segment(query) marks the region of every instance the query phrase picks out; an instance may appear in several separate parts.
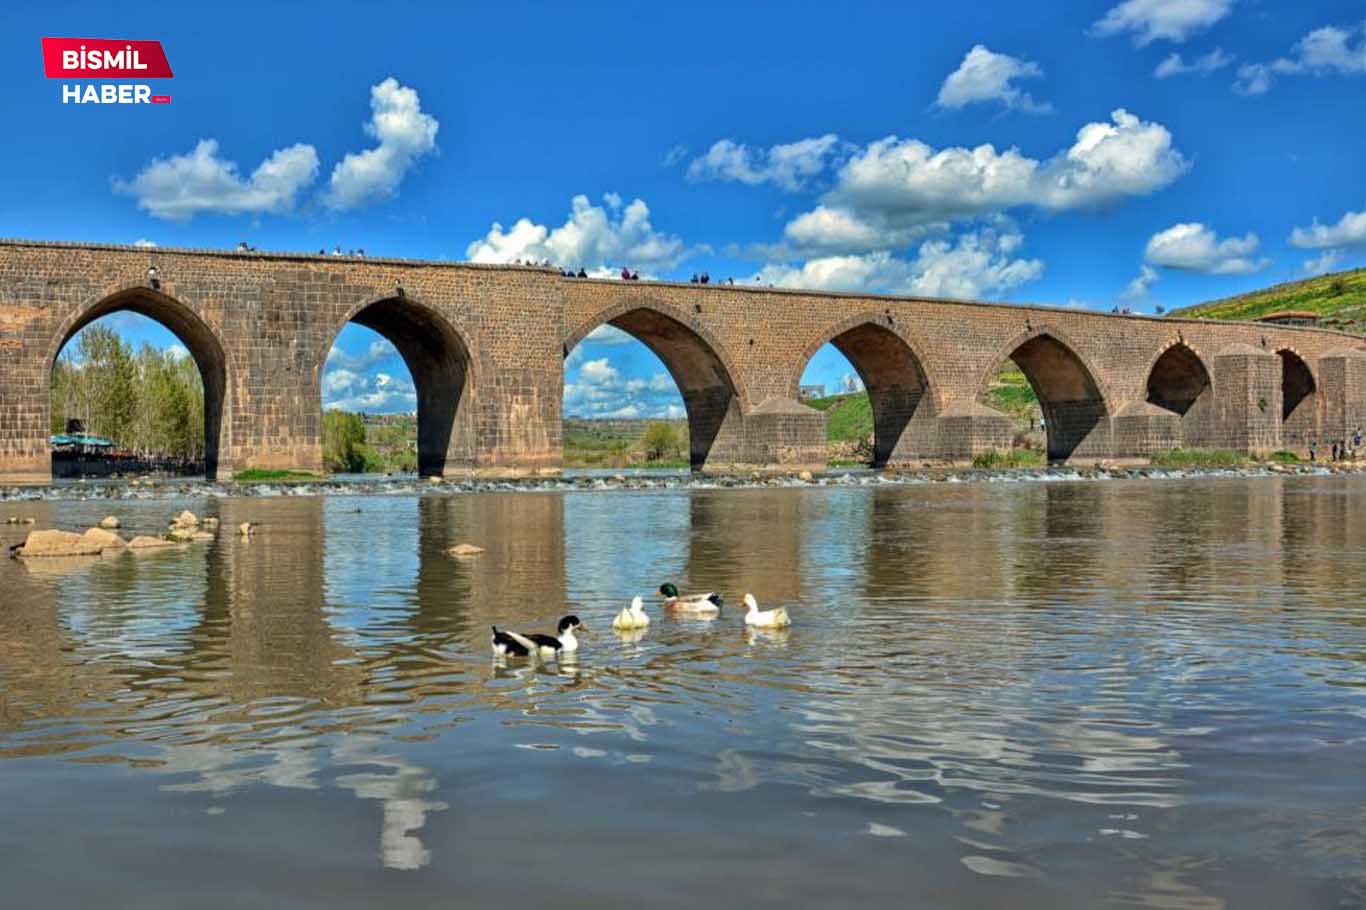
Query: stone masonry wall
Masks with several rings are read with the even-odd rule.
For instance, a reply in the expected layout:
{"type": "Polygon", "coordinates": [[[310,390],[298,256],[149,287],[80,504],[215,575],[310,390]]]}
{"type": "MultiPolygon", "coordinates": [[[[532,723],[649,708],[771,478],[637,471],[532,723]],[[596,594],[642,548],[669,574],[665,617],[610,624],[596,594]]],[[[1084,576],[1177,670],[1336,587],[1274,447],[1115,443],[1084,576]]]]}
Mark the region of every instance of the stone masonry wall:
{"type": "Polygon", "coordinates": [[[1057,421],[1049,451],[1072,458],[1136,457],[1172,445],[1216,445],[1258,451],[1281,445],[1282,351],[1291,351],[1306,365],[1315,388],[1311,406],[1295,411],[1294,442],[1366,421],[1366,344],[1352,336],[1305,328],[1139,317],[1025,306],[791,291],[754,287],[565,279],[550,270],[525,267],[0,241],[0,480],[45,481],[49,475],[48,392],[51,364],[65,340],[94,318],[119,309],[134,309],[166,323],[194,354],[222,403],[217,463],[219,477],[251,468],[320,468],[320,381],[327,354],[340,329],[352,318],[391,338],[407,361],[419,391],[425,469],[431,472],[548,470],[560,465],[563,358],[590,330],[609,322],[637,335],[660,355],[683,393],[698,440],[693,465],[717,471],[744,466],[817,466],[824,437],[824,417],[797,404],[797,384],[808,360],[824,343],[835,341],[875,394],[876,450],[891,464],[940,459],[960,461],[1009,443],[1009,422],[980,402],[1000,363],[1014,356],[1057,421]],[[1179,344],[1210,378],[1209,392],[1176,424],[1151,410],[1149,378],[1160,355],[1179,344]],[[156,267],[159,287],[150,287],[148,267],[156,267]]]}

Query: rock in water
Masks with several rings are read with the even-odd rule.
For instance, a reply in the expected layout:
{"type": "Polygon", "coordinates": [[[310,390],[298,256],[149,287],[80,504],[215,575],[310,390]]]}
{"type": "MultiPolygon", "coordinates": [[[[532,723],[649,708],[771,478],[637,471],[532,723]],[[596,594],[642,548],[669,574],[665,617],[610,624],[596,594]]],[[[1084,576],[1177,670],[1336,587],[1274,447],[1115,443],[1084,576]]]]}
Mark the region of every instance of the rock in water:
{"type": "Polygon", "coordinates": [[[807,470],[803,470],[798,475],[798,479],[804,482],[811,482],[813,479],[813,473],[807,470]]]}
{"type": "Polygon", "coordinates": [[[184,529],[197,527],[200,523],[198,518],[189,510],[185,510],[171,522],[170,527],[174,529],[179,528],[184,529]]]}
{"type": "Polygon", "coordinates": [[[126,542],[121,536],[107,529],[96,527],[87,530],[82,536],[83,540],[101,547],[101,552],[126,548],[126,542]]]}
{"type": "Polygon", "coordinates": [[[115,516],[111,515],[101,520],[99,524],[99,527],[109,530],[115,530],[121,527],[120,519],[115,516]]]}
{"type": "Polygon", "coordinates": [[[32,531],[27,537],[24,544],[16,551],[18,556],[31,558],[38,557],[90,556],[99,555],[108,544],[73,532],[54,530],[32,531]]]}
{"type": "Polygon", "coordinates": [[[484,553],[484,548],[468,543],[462,543],[448,549],[448,554],[458,557],[466,557],[478,555],[484,553]]]}
{"type": "Polygon", "coordinates": [[[135,537],[126,544],[130,550],[158,549],[173,547],[176,545],[173,541],[162,538],[141,535],[135,537]]]}

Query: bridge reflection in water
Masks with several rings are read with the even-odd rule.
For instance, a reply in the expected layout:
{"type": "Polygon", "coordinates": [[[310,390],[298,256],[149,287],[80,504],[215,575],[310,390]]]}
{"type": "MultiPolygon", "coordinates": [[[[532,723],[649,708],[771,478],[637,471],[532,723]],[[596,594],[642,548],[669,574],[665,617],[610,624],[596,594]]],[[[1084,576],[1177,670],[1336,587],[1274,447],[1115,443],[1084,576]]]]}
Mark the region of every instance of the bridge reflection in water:
{"type": "MultiPolygon", "coordinates": [[[[374,897],[351,842],[363,830],[369,856],[387,869],[433,871],[422,888],[457,882],[475,897],[498,891],[489,865],[509,852],[561,872],[554,849],[588,861],[617,851],[627,865],[689,840],[676,823],[706,818],[715,875],[740,870],[755,824],[788,826],[787,850],[809,860],[831,832],[863,829],[892,838],[915,827],[915,848],[894,865],[878,847],[845,857],[833,883],[869,898],[912,876],[969,899],[988,900],[1002,875],[1020,882],[1041,906],[1083,842],[1093,869],[1068,883],[1103,901],[1122,893],[1212,900],[1228,893],[1226,880],[1186,861],[1215,819],[1202,794],[1231,793],[1224,811],[1253,824],[1268,776],[1302,816],[1281,816],[1289,853],[1266,868],[1259,840],[1230,827],[1227,863],[1247,876],[1317,883],[1325,894],[1347,894],[1346,833],[1311,843],[1308,831],[1359,831],[1350,780],[1366,754],[1345,735],[1365,670],[1353,650],[1365,621],[1366,486],[1354,480],[903,486],[837,489],[216,500],[199,506],[229,527],[249,519],[263,528],[249,543],[225,534],[210,546],[81,562],[8,562],[0,566],[0,759],[15,807],[0,833],[22,868],[46,869],[41,852],[61,828],[14,793],[16,780],[99,831],[121,830],[134,814],[195,844],[224,846],[209,830],[176,820],[187,806],[233,821],[236,832],[307,866],[333,851],[349,869],[334,886],[374,897]],[[798,622],[787,635],[746,634],[731,606],[715,624],[656,617],[645,639],[619,642],[609,620],[633,593],[649,594],[663,580],[787,606],[798,622]],[[595,628],[575,663],[493,666],[485,648],[490,623],[548,629],[568,610],[595,628]],[[1245,748],[1249,731],[1276,727],[1301,760],[1293,770],[1245,748]],[[454,559],[445,550],[463,540],[486,547],[478,558],[454,559]],[[104,790],[60,793],[71,774],[104,790]],[[538,810],[543,798],[572,808],[572,818],[538,810]],[[1144,852],[1110,848],[1164,834],[1144,852]],[[1322,736],[1343,743],[1335,753],[1309,747],[1322,736]]],[[[21,503],[7,509],[46,526],[92,524],[108,505],[21,503]]],[[[155,501],[119,505],[129,531],[156,530],[174,508],[155,501]]],[[[89,861],[120,888],[114,853],[94,845],[89,861]]],[[[213,865],[189,860],[183,875],[214,881],[213,865]]],[[[246,875],[284,875],[269,864],[246,875]]]]}

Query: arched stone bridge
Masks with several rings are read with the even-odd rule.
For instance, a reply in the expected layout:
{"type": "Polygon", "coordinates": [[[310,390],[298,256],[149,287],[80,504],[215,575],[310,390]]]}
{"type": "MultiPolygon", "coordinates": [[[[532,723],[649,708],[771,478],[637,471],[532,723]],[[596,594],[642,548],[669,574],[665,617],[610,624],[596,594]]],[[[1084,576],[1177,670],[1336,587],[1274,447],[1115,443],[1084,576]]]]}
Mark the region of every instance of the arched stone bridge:
{"type": "Polygon", "coordinates": [[[528,267],[10,241],[0,243],[0,482],[45,482],[50,478],[49,387],[53,362],[66,341],[87,323],[118,310],[134,310],[164,323],[194,356],[204,378],[209,472],[222,478],[246,469],[321,468],[320,380],[328,353],[343,325],[355,320],[391,340],[412,372],[418,399],[419,460],[423,474],[532,471],[560,467],[564,357],[591,330],[607,322],[639,338],[663,360],[686,401],[695,469],[814,466],[823,460],[824,416],[797,403],[798,381],[810,356],[829,341],[848,357],[870,391],[876,428],[875,457],[880,464],[970,460],[977,453],[1011,444],[1011,420],[981,404],[981,395],[1007,357],[1020,366],[1041,400],[1052,459],[1128,459],[1179,446],[1228,448],[1252,452],[1304,447],[1310,438],[1341,438],[1366,421],[1366,344],[1357,337],[1307,328],[1129,316],[1027,306],[777,290],[755,287],[566,279],[551,270],[528,267]]]}

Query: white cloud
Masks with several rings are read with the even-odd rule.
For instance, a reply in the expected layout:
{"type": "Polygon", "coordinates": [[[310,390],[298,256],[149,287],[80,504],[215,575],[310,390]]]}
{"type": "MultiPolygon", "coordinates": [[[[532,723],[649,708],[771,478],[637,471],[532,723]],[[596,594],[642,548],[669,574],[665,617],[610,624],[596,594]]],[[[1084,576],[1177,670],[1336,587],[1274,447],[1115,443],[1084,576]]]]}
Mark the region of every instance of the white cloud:
{"type": "Polygon", "coordinates": [[[238,175],[237,165],[218,156],[219,145],[215,139],[203,139],[187,154],[155,159],[132,180],[113,179],[113,191],[136,197],[138,206],[155,217],[176,221],[188,220],[198,213],[247,214],[284,213],[294,209],[299,193],[316,178],[319,166],[317,153],[311,145],[298,144],[273,152],[245,179],[238,175]]]}
{"type": "Polygon", "coordinates": [[[1312,258],[1304,263],[1304,270],[1311,275],[1321,275],[1334,271],[1341,259],[1343,253],[1338,249],[1327,249],[1320,256],[1312,258]]]}
{"type": "Polygon", "coordinates": [[[330,350],[325,365],[325,370],[339,368],[359,373],[365,373],[387,360],[398,356],[397,350],[387,340],[375,339],[369,345],[366,350],[357,354],[350,354],[334,344],[330,350]]]}
{"type": "Polygon", "coordinates": [[[571,212],[565,224],[552,230],[523,217],[506,230],[496,221],[484,237],[469,244],[466,251],[467,259],[476,262],[548,261],[565,268],[587,267],[604,276],[608,266],[625,265],[640,269],[670,268],[680,262],[689,251],[679,237],[658,232],[652,227],[648,205],[639,198],[622,207],[620,197],[608,198],[608,208],[592,205],[586,195],[573,197],[571,212]]]}
{"type": "Polygon", "coordinates": [[[1127,0],[1111,8],[1092,28],[1092,34],[1099,36],[1110,36],[1131,31],[1135,45],[1144,46],[1158,39],[1180,44],[1192,35],[1210,27],[1227,16],[1232,8],[1234,0],[1127,0]]]}
{"type": "Polygon", "coordinates": [[[1035,113],[1046,113],[1052,109],[1050,104],[1037,102],[1013,83],[1017,80],[1043,77],[1043,71],[1037,63],[994,52],[980,44],[973,47],[965,56],[958,68],[946,78],[938,93],[936,105],[945,108],[960,109],[969,104],[990,101],[998,101],[1008,108],[1035,113]]]}
{"type": "Polygon", "coordinates": [[[133,246],[143,248],[156,248],[157,244],[152,240],[145,238],[140,238],[134,242],[133,246]]]}
{"type": "Polygon", "coordinates": [[[1145,250],[1145,260],[1150,264],[1179,270],[1218,275],[1249,274],[1265,267],[1271,260],[1252,258],[1259,246],[1259,240],[1255,234],[1250,232],[1242,238],[1234,237],[1220,240],[1215,232],[1201,223],[1180,223],[1151,236],[1145,250]]]}
{"type": "Polygon", "coordinates": [[[1079,128],[1073,145],[1042,161],[1028,157],[1015,148],[999,151],[993,146],[934,148],[920,141],[887,137],[862,148],[840,170],[836,187],[824,198],[825,207],[795,219],[789,229],[809,245],[817,245],[822,226],[830,233],[834,244],[853,248],[860,232],[871,238],[901,230],[1028,205],[1052,211],[1097,206],[1128,196],[1146,195],[1170,184],[1188,169],[1188,162],[1173,145],[1170,132],[1161,124],[1144,121],[1120,108],[1112,113],[1110,122],[1092,122],[1079,128]]]}
{"type": "Polygon", "coordinates": [[[330,367],[325,371],[322,381],[322,396],[324,409],[372,413],[391,413],[410,412],[416,410],[416,394],[413,385],[407,380],[384,372],[364,373],[341,367],[330,367]]]}
{"type": "Polygon", "coordinates": [[[673,167],[682,162],[688,156],[688,149],[682,145],[675,145],[667,151],[662,161],[662,166],[667,167],[673,167]]]}
{"type": "Polygon", "coordinates": [[[1288,241],[1293,247],[1314,249],[1359,246],[1366,245],[1366,210],[1358,212],[1347,211],[1336,224],[1324,225],[1315,220],[1309,228],[1295,227],[1292,231],[1288,241]]]}
{"type": "Polygon", "coordinates": [[[434,151],[439,122],[421,110],[420,98],[414,89],[400,85],[392,76],[371,88],[371,118],[364,128],[366,133],[378,141],[378,146],[361,152],[348,154],[333,169],[324,201],[328,207],[339,210],[351,209],[392,197],[396,192],[399,184],[418,159],[434,151]]]}
{"type": "Polygon", "coordinates": [[[1172,52],[1156,67],[1154,74],[1159,80],[1183,74],[1195,73],[1204,76],[1208,75],[1231,64],[1235,58],[1220,48],[1216,48],[1208,53],[1194,59],[1189,63],[1185,62],[1180,53],[1172,52]]]}
{"type": "Polygon", "coordinates": [[[605,357],[583,362],[578,368],[576,376],[566,383],[564,393],[564,414],[597,418],[679,418],[685,414],[677,388],[667,373],[659,372],[647,377],[626,377],[605,357]]]}
{"type": "Polygon", "coordinates": [[[165,349],[165,352],[172,360],[179,361],[189,356],[189,351],[183,346],[178,344],[174,344],[165,349]]]}
{"type": "Polygon", "coordinates": [[[812,258],[798,266],[771,263],[760,272],[761,281],[774,286],[833,291],[881,291],[899,294],[970,299],[1003,294],[1019,285],[1041,277],[1045,265],[1038,259],[1013,258],[1023,242],[1021,234],[986,227],[962,233],[955,240],[937,239],[922,243],[913,259],[899,258],[884,250],[860,255],[843,255],[812,258]]]}
{"type": "Polygon", "coordinates": [[[1263,94],[1269,90],[1273,82],[1273,76],[1269,65],[1260,63],[1243,64],[1238,69],[1233,87],[1236,92],[1249,96],[1263,94]]]}
{"type": "Polygon", "coordinates": [[[1146,295],[1151,285],[1159,280],[1159,274],[1151,265],[1142,264],[1139,275],[1129,282],[1124,291],[1120,294],[1120,298],[1126,300],[1138,299],[1146,295]]]}
{"type": "Polygon", "coordinates": [[[1314,76],[1335,75],[1345,76],[1366,75],[1366,22],[1353,27],[1343,28],[1328,26],[1313,30],[1294,45],[1290,56],[1279,58],[1268,63],[1251,63],[1239,68],[1234,88],[1242,94],[1253,95],[1263,94],[1273,85],[1276,75],[1310,74],[1314,76]]]}
{"type": "Polygon", "coordinates": [[[840,148],[838,137],[832,133],[820,137],[803,139],[791,143],[774,145],[768,148],[752,148],[729,139],[717,140],[705,154],[693,160],[687,170],[687,179],[695,181],[713,180],[738,182],[753,185],[770,182],[783,189],[793,191],[801,189],[812,178],[821,173],[840,148]]]}

